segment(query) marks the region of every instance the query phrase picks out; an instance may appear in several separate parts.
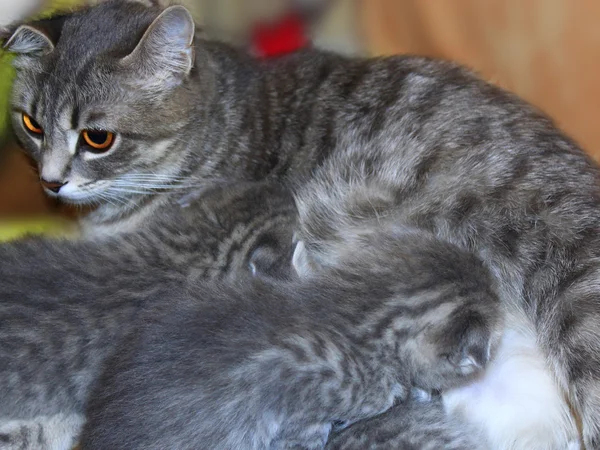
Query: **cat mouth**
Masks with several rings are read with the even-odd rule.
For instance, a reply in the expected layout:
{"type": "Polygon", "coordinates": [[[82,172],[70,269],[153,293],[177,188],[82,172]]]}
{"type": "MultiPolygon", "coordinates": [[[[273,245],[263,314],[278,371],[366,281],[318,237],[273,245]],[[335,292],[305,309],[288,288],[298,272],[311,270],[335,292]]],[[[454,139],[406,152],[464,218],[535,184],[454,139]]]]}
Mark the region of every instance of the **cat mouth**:
{"type": "Polygon", "coordinates": [[[73,183],[67,183],[57,192],[48,189],[44,189],[46,195],[59,201],[62,203],[73,205],[83,205],[99,204],[107,202],[103,198],[103,196],[98,194],[95,190],[83,189],[79,186],[73,183]]]}

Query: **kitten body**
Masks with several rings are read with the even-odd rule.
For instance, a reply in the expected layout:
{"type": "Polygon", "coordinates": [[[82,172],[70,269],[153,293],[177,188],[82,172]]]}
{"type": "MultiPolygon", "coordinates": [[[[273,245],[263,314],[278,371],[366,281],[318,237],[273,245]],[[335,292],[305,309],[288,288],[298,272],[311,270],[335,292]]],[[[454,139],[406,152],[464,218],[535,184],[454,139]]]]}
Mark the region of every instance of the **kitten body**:
{"type": "Polygon", "coordinates": [[[479,433],[476,428],[470,427],[468,423],[455,416],[450,417],[446,413],[440,399],[425,402],[413,399],[394,407],[387,412],[374,418],[357,423],[346,429],[333,434],[327,444],[326,450],[393,450],[408,449],[431,450],[480,450],[493,449],[479,433]]]}
{"type": "MultiPolygon", "coordinates": [[[[583,344],[576,339],[565,339],[579,326],[569,320],[561,329],[556,329],[558,316],[565,320],[579,303],[578,313],[595,316],[594,301],[587,295],[581,298],[569,294],[583,269],[594,265],[594,237],[596,199],[592,190],[582,197],[569,186],[552,181],[553,173],[522,172],[511,161],[503,174],[497,173],[493,163],[483,164],[479,158],[469,159],[470,155],[453,162],[455,155],[434,157],[441,170],[430,168],[419,189],[410,186],[416,181],[410,177],[404,179],[391,171],[392,154],[378,160],[368,160],[368,154],[359,148],[349,148],[331,158],[297,194],[300,230],[297,235],[304,245],[298,247],[294,259],[300,273],[309,273],[344,259],[349,248],[355,248],[371,234],[401,224],[429,229],[440,238],[477,253],[491,270],[499,284],[499,292],[508,318],[496,359],[490,364],[483,377],[472,384],[444,394],[444,403],[448,411],[462,416],[486,434],[493,448],[554,450],[580,448],[579,431],[566,390],[574,388],[565,379],[557,378],[558,346],[583,344]],[[475,164],[472,174],[466,183],[456,183],[457,178],[464,176],[465,164],[475,164]],[[529,205],[524,211],[509,211],[505,203],[529,205]],[[543,190],[536,179],[545,174],[549,179],[543,190]],[[563,199],[554,204],[549,200],[540,203],[538,196],[563,199]],[[488,172],[477,172],[477,166],[487,167],[488,172]],[[352,166],[352,171],[338,169],[352,166]],[[488,194],[482,191],[487,182],[488,194]],[[553,341],[557,347],[547,347],[553,341]]],[[[590,289],[591,279],[581,278],[581,288],[590,289]]],[[[595,182],[596,168],[589,167],[590,182],[595,182]]],[[[565,154],[556,158],[564,163],[565,154]]],[[[586,362],[578,360],[578,367],[586,362]]]]}
{"type": "MultiPolygon", "coordinates": [[[[6,34],[8,50],[16,53],[17,74],[13,99],[15,131],[36,161],[45,180],[66,183],[56,195],[71,202],[99,202],[99,208],[86,220],[91,234],[137,231],[151,221],[154,206],[173,200],[173,193],[186,184],[205,185],[216,179],[278,178],[296,189],[303,209],[301,237],[312,265],[326,265],[336,258],[336,251],[322,242],[336,242],[335,230],[353,230],[345,218],[363,217],[378,225],[386,221],[429,230],[440,238],[477,253],[499,281],[499,294],[509,316],[518,318],[519,328],[535,331],[516,339],[543,364],[543,380],[554,380],[554,388],[542,392],[556,408],[531,435],[547,435],[540,448],[565,448],[564,438],[577,432],[570,417],[549,425],[556,433],[539,432],[548,429],[547,418],[565,417],[569,402],[582,421],[586,447],[600,448],[600,315],[597,280],[600,275],[600,179],[597,166],[544,116],[525,103],[454,64],[415,57],[352,59],[311,50],[271,61],[258,61],[225,45],[204,39],[194,28],[191,18],[180,6],[162,10],[135,2],[113,1],[68,16],[21,27],[6,34]],[[98,129],[114,132],[116,139],[108,151],[95,153],[81,143],[83,130],[98,129]],[[43,130],[43,139],[24,129],[23,113],[34,118],[43,130]]],[[[507,421],[502,432],[514,448],[529,447],[530,437],[517,433],[519,417],[513,424],[507,421]]]]}
{"type": "Polygon", "coordinates": [[[121,340],[127,348],[128,337],[157,290],[162,292],[161,300],[168,309],[171,300],[169,286],[175,292],[185,283],[200,280],[227,280],[248,272],[261,277],[286,276],[285,263],[290,254],[295,211],[291,196],[279,186],[263,184],[242,184],[216,189],[193,201],[188,208],[170,211],[170,223],[157,221],[144,232],[101,242],[91,241],[62,242],[35,239],[0,245],[0,418],[0,449],[69,450],[76,439],[84,421],[83,414],[91,389],[101,373],[106,360],[121,340]]]}
{"type": "Polygon", "coordinates": [[[176,302],[158,302],[161,310],[149,312],[133,340],[117,352],[90,401],[82,441],[82,449],[255,449],[324,448],[333,425],[338,422],[348,424],[380,414],[409,396],[411,388],[445,390],[480,374],[489,359],[502,326],[502,317],[491,279],[477,258],[423,232],[412,232],[373,242],[373,253],[358,255],[338,270],[301,280],[274,283],[254,280],[242,281],[236,285],[194,286],[176,302]]]}

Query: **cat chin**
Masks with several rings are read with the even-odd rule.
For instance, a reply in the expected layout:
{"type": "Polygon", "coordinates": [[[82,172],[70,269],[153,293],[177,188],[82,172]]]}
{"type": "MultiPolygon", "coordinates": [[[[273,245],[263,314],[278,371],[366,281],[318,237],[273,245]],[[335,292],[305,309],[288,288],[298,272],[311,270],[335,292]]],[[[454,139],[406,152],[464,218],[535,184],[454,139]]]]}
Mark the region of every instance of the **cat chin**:
{"type": "Polygon", "coordinates": [[[107,203],[101,196],[88,191],[89,192],[82,192],[82,190],[76,186],[70,186],[67,184],[62,188],[58,194],[46,191],[46,194],[50,197],[54,198],[65,204],[79,206],[95,205],[107,203]]]}
{"type": "Polygon", "coordinates": [[[533,326],[522,316],[516,320],[507,321],[510,325],[504,332],[494,358],[486,369],[484,376],[470,384],[443,393],[443,402],[448,413],[460,415],[483,431],[487,437],[491,448],[501,450],[577,450],[581,448],[578,430],[569,406],[551,371],[547,365],[546,359],[537,344],[533,326]]]}

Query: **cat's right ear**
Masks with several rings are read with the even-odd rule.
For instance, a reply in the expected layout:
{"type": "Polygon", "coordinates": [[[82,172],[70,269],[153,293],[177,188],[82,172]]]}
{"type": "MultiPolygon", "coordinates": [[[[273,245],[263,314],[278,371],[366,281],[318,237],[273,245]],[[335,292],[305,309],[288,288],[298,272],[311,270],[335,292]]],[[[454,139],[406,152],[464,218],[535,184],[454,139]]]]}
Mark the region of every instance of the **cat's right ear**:
{"type": "Polygon", "coordinates": [[[143,78],[143,85],[150,86],[164,83],[175,84],[184,79],[191,72],[194,62],[194,50],[193,46],[195,33],[195,23],[189,11],[184,6],[176,5],[165,9],[150,25],[133,51],[121,60],[122,66],[131,70],[137,79],[143,78]]]}
{"type": "Polygon", "coordinates": [[[6,51],[20,55],[24,55],[32,57],[36,57],[46,55],[50,53],[54,50],[54,44],[49,36],[41,30],[31,25],[21,25],[12,33],[7,29],[0,30],[0,37],[4,42],[3,47],[6,51]]]}

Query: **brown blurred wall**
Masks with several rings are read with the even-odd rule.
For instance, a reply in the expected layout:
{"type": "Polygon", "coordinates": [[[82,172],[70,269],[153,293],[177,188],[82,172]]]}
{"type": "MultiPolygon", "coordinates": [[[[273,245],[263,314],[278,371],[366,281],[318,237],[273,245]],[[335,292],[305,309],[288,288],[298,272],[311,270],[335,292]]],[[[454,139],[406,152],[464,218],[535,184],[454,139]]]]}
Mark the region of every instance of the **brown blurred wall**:
{"type": "Polygon", "coordinates": [[[596,0],[359,0],[366,46],[375,54],[414,53],[453,59],[470,66],[486,78],[520,95],[550,114],[562,128],[579,142],[595,159],[600,159],[600,45],[600,3],[596,0]]]}

